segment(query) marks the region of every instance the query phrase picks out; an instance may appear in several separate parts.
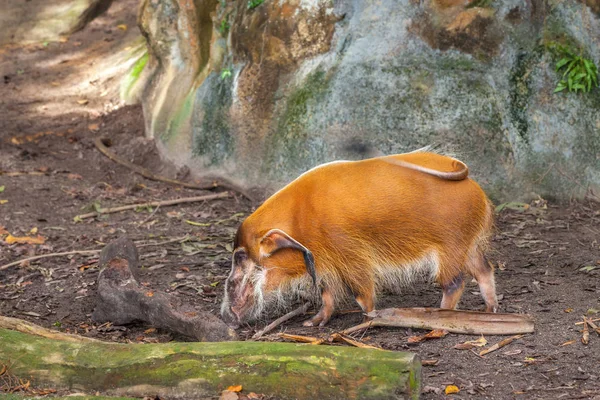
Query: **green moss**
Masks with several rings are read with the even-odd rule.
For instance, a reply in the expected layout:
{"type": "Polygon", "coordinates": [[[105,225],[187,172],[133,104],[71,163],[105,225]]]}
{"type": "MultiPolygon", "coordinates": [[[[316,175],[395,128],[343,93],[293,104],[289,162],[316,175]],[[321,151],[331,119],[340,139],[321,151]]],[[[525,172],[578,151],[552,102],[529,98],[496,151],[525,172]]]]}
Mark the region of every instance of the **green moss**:
{"type": "Polygon", "coordinates": [[[129,71],[122,80],[120,90],[120,97],[125,100],[129,99],[131,90],[135,84],[138,80],[148,61],[149,57],[148,50],[144,48],[143,53],[134,64],[129,71]]]}
{"type": "Polygon", "coordinates": [[[161,133],[160,138],[163,142],[167,142],[179,132],[184,125],[184,124],[188,123],[193,110],[194,102],[194,93],[192,90],[185,98],[181,106],[176,111],[173,115],[168,122],[165,130],[161,133]]]}
{"type": "Polygon", "coordinates": [[[529,127],[527,111],[532,94],[531,89],[531,74],[533,69],[543,55],[543,46],[537,46],[531,51],[518,54],[510,75],[510,116],[519,136],[525,143],[529,143],[528,131],[529,127]]]}
{"type": "MultiPolygon", "coordinates": [[[[304,82],[292,91],[287,98],[284,110],[277,119],[277,126],[273,134],[266,139],[271,142],[267,147],[267,162],[263,164],[270,167],[274,165],[276,169],[286,170],[292,174],[305,170],[306,164],[313,164],[324,157],[324,148],[313,143],[308,128],[311,118],[311,111],[325,96],[328,90],[329,76],[321,69],[308,75],[304,82]]],[[[263,171],[267,173],[274,171],[263,171]]]]}
{"type": "Polygon", "coordinates": [[[218,165],[233,154],[233,140],[229,120],[229,111],[232,101],[232,81],[230,77],[221,78],[218,74],[214,73],[208,77],[204,83],[207,87],[203,97],[201,110],[203,114],[200,121],[194,121],[193,135],[193,156],[199,156],[206,157],[209,165],[218,165]]]}
{"type": "Polygon", "coordinates": [[[4,345],[0,349],[0,358],[13,360],[11,374],[30,374],[33,386],[49,385],[59,389],[67,385],[89,391],[117,391],[144,385],[177,389],[181,396],[212,396],[230,385],[243,384],[245,390],[287,397],[310,398],[396,398],[396,390],[403,392],[419,383],[420,374],[418,360],[408,353],[340,347],[301,345],[284,343],[245,342],[209,343],[175,343],[147,345],[104,343],[67,343],[0,329],[0,339],[4,345]],[[409,378],[409,371],[414,371],[415,378],[409,378]]]}

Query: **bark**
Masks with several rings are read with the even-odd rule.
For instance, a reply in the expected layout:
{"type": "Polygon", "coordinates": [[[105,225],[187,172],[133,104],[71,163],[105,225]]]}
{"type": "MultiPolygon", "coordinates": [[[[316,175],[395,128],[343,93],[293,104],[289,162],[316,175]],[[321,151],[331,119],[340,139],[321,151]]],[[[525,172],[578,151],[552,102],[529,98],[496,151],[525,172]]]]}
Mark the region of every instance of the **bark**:
{"type": "Polygon", "coordinates": [[[528,314],[507,314],[431,308],[391,308],[373,311],[367,314],[373,320],[348,329],[342,333],[348,334],[369,327],[382,326],[401,327],[434,330],[439,329],[454,333],[483,335],[509,335],[530,333],[534,332],[534,319],[528,314]]]}
{"type": "Polygon", "coordinates": [[[202,341],[216,341],[231,340],[236,338],[235,332],[216,316],[212,314],[195,310],[188,306],[178,304],[175,298],[166,293],[150,290],[138,282],[139,273],[138,269],[139,259],[136,247],[129,239],[122,238],[108,244],[102,251],[99,258],[99,265],[102,269],[98,278],[98,300],[92,316],[93,320],[100,323],[111,322],[116,325],[122,325],[141,321],[158,328],[169,330],[202,341]]]}
{"type": "Polygon", "coordinates": [[[13,376],[30,379],[32,387],[92,392],[115,396],[177,398],[194,399],[217,395],[230,385],[242,385],[244,393],[253,392],[285,398],[320,399],[419,398],[421,382],[421,365],[417,355],[410,353],[331,346],[316,346],[300,344],[257,342],[130,344],[54,340],[0,328],[0,360],[9,365],[9,371],[13,376]]]}

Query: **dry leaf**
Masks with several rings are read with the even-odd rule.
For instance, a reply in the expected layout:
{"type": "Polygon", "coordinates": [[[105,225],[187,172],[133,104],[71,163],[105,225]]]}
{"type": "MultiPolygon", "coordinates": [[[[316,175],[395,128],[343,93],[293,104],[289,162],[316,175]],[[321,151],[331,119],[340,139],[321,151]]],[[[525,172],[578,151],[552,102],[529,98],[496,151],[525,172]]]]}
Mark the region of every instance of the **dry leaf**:
{"type": "Polygon", "coordinates": [[[453,347],[456,349],[465,350],[469,350],[475,347],[482,347],[486,345],[487,341],[482,335],[479,339],[475,340],[468,341],[461,343],[458,344],[453,347]]]}
{"type": "Polygon", "coordinates": [[[38,229],[39,228],[35,227],[31,229],[29,233],[33,235],[37,234],[38,233],[38,229]]]}
{"type": "Polygon", "coordinates": [[[150,328],[144,331],[145,334],[150,334],[156,332],[156,328],[150,328]]]}
{"type": "Polygon", "coordinates": [[[5,226],[0,225],[0,235],[8,234],[10,232],[6,231],[7,230],[3,227],[5,226]]]}
{"type": "Polygon", "coordinates": [[[228,391],[235,392],[241,392],[242,390],[242,385],[237,385],[233,386],[229,386],[226,390],[228,391]]]}
{"type": "Polygon", "coordinates": [[[8,203],[8,200],[2,199],[0,199],[0,205],[3,204],[4,204],[8,203]]]}
{"type": "Polygon", "coordinates": [[[445,389],[445,393],[446,395],[450,394],[454,394],[459,393],[460,389],[457,386],[453,385],[447,385],[445,389]]]}
{"type": "Polygon", "coordinates": [[[127,26],[126,24],[121,24],[116,27],[121,30],[126,31],[128,27],[127,26]]]}
{"type": "Polygon", "coordinates": [[[444,330],[436,329],[424,335],[420,336],[412,336],[407,339],[408,343],[419,343],[425,340],[437,338],[440,338],[446,336],[448,332],[444,330]]]}
{"type": "Polygon", "coordinates": [[[566,313],[570,313],[574,311],[573,308],[568,308],[563,311],[566,313]]]}
{"type": "Polygon", "coordinates": [[[89,103],[89,100],[85,99],[79,99],[81,100],[77,100],[77,103],[81,105],[85,105],[89,103]]]}
{"type": "Polygon", "coordinates": [[[262,396],[253,392],[251,392],[247,395],[248,399],[260,399],[262,396]]]}
{"type": "Polygon", "coordinates": [[[71,173],[67,175],[67,178],[71,180],[80,180],[84,178],[81,175],[73,173],[71,173]]]}
{"type": "Polygon", "coordinates": [[[570,345],[576,343],[576,340],[570,340],[560,345],[561,346],[565,346],[570,345]]]}
{"type": "Polygon", "coordinates": [[[99,124],[96,123],[88,125],[88,129],[92,131],[97,131],[101,128],[99,128],[99,124]]]}
{"type": "Polygon", "coordinates": [[[44,244],[46,239],[40,235],[38,235],[35,237],[15,237],[10,234],[5,238],[5,242],[8,244],[16,244],[14,243],[23,244],[44,244]]]}
{"type": "Polygon", "coordinates": [[[50,83],[52,84],[51,85],[56,87],[60,85],[60,83],[55,81],[54,81],[50,83]]]}
{"type": "Polygon", "coordinates": [[[515,350],[507,351],[502,354],[507,355],[517,355],[523,352],[522,351],[521,349],[517,349],[515,350]]]}
{"type": "Polygon", "coordinates": [[[154,295],[155,294],[151,291],[147,291],[149,292],[146,292],[146,296],[149,297],[153,297],[154,295]]]}
{"type": "Polygon", "coordinates": [[[92,267],[92,265],[83,265],[78,268],[78,270],[82,272],[92,267]]]}

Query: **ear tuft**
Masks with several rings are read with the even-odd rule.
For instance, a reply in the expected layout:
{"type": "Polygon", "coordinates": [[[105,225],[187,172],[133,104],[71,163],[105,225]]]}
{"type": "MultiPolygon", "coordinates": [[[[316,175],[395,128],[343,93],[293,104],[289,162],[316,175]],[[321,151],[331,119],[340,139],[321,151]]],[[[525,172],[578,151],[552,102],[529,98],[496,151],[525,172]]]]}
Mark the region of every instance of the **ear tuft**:
{"type": "Polygon", "coordinates": [[[298,250],[302,252],[304,257],[305,266],[315,285],[317,284],[314,257],[310,251],[303,245],[281,230],[277,229],[272,229],[264,235],[260,242],[260,253],[261,257],[269,257],[280,249],[289,248],[298,250]]]}

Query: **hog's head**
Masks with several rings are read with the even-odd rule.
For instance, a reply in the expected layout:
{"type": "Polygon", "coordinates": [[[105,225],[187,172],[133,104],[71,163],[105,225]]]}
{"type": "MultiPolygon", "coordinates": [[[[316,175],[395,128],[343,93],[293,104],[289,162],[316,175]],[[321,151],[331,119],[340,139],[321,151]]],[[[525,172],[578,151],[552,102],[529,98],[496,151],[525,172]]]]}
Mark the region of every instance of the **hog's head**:
{"type": "MultiPolygon", "coordinates": [[[[286,249],[293,249],[302,252],[306,269],[316,285],[316,278],[314,257],[308,249],[283,231],[278,229],[272,229],[262,236],[259,236],[258,243],[245,243],[244,235],[238,231],[232,256],[232,268],[225,285],[225,291],[221,309],[223,320],[231,327],[235,329],[245,322],[250,321],[258,316],[265,309],[265,299],[269,292],[277,289],[276,276],[282,275],[268,273],[275,268],[269,265],[268,259],[279,250],[286,249]]],[[[286,269],[286,265],[277,265],[279,272],[286,269]]]]}

